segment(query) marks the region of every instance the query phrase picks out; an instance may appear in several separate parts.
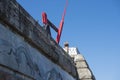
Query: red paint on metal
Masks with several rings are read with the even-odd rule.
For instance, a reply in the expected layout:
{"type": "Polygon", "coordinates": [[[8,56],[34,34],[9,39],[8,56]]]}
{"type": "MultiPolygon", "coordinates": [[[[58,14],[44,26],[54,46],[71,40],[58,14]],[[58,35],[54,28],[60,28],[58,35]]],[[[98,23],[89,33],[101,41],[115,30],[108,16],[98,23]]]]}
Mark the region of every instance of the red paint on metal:
{"type": "Polygon", "coordinates": [[[68,0],[66,0],[66,4],[64,10],[62,17],[62,19],[60,23],[59,28],[56,28],[56,26],[50,22],[47,18],[47,15],[44,11],[42,14],[42,20],[43,24],[47,25],[45,24],[47,24],[53,28],[57,33],[56,42],[59,44],[62,32],[64,22],[64,18],[66,13],[66,9],[68,4],[68,0]]]}
{"type": "Polygon", "coordinates": [[[44,11],[42,14],[42,22],[45,24],[47,24],[47,15],[44,11]]]}
{"type": "Polygon", "coordinates": [[[56,41],[59,45],[59,43],[61,36],[63,27],[65,14],[66,14],[66,9],[68,5],[68,0],[66,0],[66,4],[64,10],[62,17],[62,19],[60,23],[60,24],[57,35],[56,41]]]}
{"type": "Polygon", "coordinates": [[[62,19],[60,23],[60,24],[57,35],[56,42],[59,43],[62,31],[64,22],[63,21],[62,19]]]}

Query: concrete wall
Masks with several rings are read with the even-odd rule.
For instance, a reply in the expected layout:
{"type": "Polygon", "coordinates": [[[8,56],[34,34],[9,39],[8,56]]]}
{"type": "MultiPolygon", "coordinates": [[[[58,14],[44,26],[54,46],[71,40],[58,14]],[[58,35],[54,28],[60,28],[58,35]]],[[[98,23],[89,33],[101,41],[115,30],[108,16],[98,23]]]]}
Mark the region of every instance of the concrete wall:
{"type": "Polygon", "coordinates": [[[17,0],[0,0],[0,80],[76,80],[78,79],[76,67],[71,59],[57,43],[53,40],[49,34],[47,34],[45,30],[28,14],[16,1],[17,0]]]}

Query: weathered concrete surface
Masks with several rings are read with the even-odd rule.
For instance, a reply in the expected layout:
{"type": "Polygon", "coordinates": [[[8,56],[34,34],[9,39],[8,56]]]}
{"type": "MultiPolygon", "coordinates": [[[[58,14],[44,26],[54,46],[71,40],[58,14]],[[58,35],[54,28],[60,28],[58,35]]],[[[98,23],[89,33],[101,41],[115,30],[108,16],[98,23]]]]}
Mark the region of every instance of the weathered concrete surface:
{"type": "Polygon", "coordinates": [[[78,54],[74,56],[74,61],[76,65],[78,74],[79,76],[79,80],[95,80],[95,78],[93,74],[86,61],[82,54],[78,54]]]}
{"type": "MultiPolygon", "coordinates": [[[[52,61],[46,58],[48,57],[45,57],[45,56],[41,54],[41,52],[29,45],[27,42],[24,42],[24,39],[20,36],[13,33],[8,29],[6,29],[6,27],[4,25],[0,24],[0,34],[4,36],[0,36],[0,66],[8,69],[12,71],[11,78],[15,79],[17,78],[13,76],[15,76],[14,73],[16,73],[22,76],[22,75],[29,80],[31,79],[32,80],[36,79],[39,80],[51,80],[47,78],[53,78],[53,80],[65,79],[66,80],[74,80],[76,79],[67,73],[69,72],[66,72],[57,65],[55,63],[51,62],[52,61]]],[[[2,68],[1,70],[3,70],[2,68]]],[[[25,80],[27,79],[23,79],[25,80]]]]}
{"type": "Polygon", "coordinates": [[[73,62],[69,56],[65,54],[64,50],[52,39],[50,35],[46,33],[42,27],[22,8],[16,1],[17,0],[0,0],[0,72],[0,80],[8,80],[9,77],[10,79],[11,80],[37,80],[77,80],[78,77],[77,74],[76,68],[73,62]],[[7,77],[8,75],[8,79],[7,77]]]}
{"type": "MultiPolygon", "coordinates": [[[[65,51],[69,50],[68,53],[72,58],[73,59],[76,66],[79,78],[79,80],[95,80],[95,78],[93,74],[86,61],[84,57],[83,56],[76,47],[70,47],[66,46],[67,47],[69,47],[64,49],[68,49],[65,51]]],[[[69,45],[68,42],[67,45],[69,45]]]]}

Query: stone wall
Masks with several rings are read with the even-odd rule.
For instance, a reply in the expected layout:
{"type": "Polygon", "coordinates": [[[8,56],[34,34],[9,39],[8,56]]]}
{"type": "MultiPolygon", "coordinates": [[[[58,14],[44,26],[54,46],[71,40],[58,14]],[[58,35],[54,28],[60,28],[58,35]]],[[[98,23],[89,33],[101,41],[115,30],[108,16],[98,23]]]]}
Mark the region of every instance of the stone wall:
{"type": "Polygon", "coordinates": [[[69,47],[69,45],[67,41],[64,45],[64,48],[66,52],[70,55],[74,62],[77,69],[77,71],[79,79],[77,80],[96,80],[87,62],[83,56],[79,51],[78,48],[74,47],[69,47]]]}
{"type": "Polygon", "coordinates": [[[82,54],[78,54],[74,56],[74,61],[76,65],[77,71],[79,76],[79,80],[96,80],[90,68],[89,67],[89,66],[86,61],[82,54]]]}
{"type": "Polygon", "coordinates": [[[28,14],[16,1],[17,0],[0,0],[0,80],[77,80],[78,78],[76,68],[73,62],[70,57],[66,54],[65,53],[63,49],[53,40],[49,34],[47,34],[45,30],[28,14]]]}

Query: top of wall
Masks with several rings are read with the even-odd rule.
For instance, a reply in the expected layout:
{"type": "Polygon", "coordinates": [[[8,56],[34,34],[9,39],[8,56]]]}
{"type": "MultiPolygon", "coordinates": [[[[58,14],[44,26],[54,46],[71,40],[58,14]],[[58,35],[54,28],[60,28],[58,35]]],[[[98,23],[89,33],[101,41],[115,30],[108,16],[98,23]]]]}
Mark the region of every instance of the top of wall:
{"type": "Polygon", "coordinates": [[[42,53],[45,56],[53,62],[58,65],[67,72],[74,77],[77,77],[77,74],[75,66],[73,62],[69,56],[65,52],[51,37],[52,36],[48,35],[46,31],[29,15],[16,1],[17,0],[0,0],[0,23],[4,24],[8,28],[15,33],[19,35],[27,42],[32,46],[42,53]]]}

